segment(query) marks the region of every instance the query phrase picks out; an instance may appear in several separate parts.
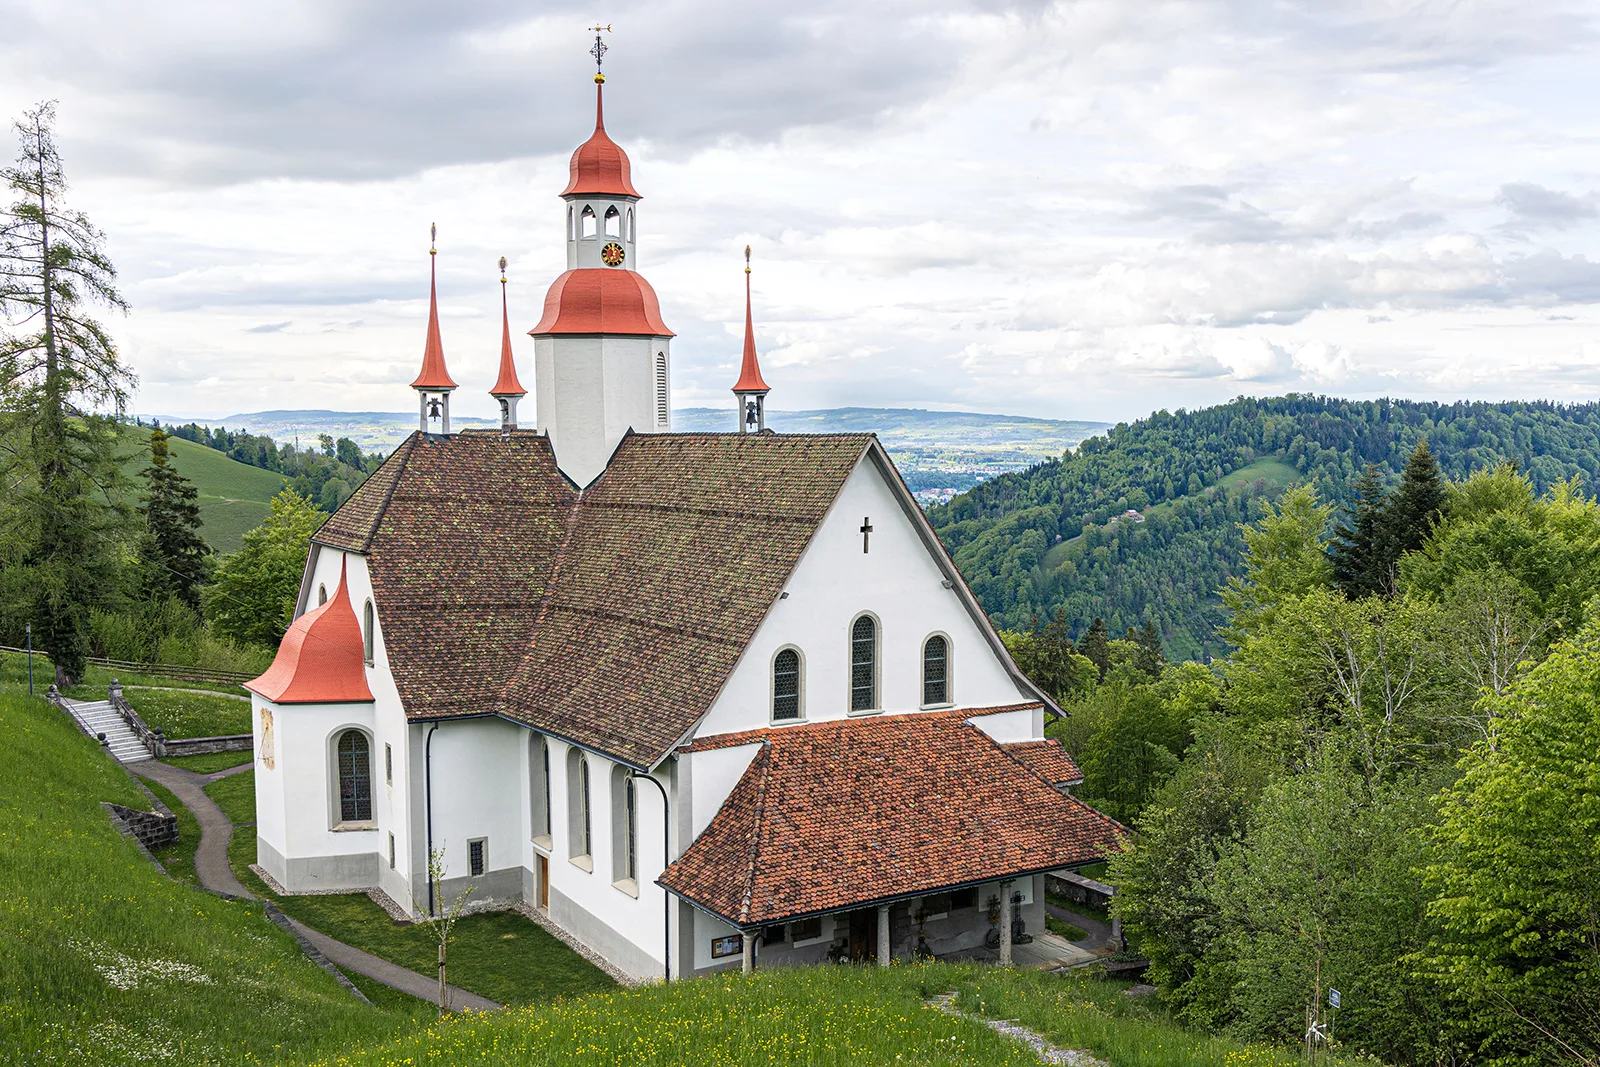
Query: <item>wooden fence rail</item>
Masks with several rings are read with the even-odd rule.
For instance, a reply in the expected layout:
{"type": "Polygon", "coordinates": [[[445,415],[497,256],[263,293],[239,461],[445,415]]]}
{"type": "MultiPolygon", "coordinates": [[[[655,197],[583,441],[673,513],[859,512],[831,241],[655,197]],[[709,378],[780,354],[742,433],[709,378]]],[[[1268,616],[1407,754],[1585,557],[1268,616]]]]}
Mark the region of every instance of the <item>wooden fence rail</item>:
{"type": "MultiPolygon", "coordinates": [[[[147,663],[117,660],[101,657],[89,657],[88,663],[113,670],[158,676],[177,680],[201,682],[216,684],[240,684],[257,676],[254,672],[242,672],[173,664],[147,663]]],[[[0,645],[0,652],[27,653],[25,649],[0,645]]],[[[48,655],[35,648],[34,654],[48,659],[48,655]]]]}

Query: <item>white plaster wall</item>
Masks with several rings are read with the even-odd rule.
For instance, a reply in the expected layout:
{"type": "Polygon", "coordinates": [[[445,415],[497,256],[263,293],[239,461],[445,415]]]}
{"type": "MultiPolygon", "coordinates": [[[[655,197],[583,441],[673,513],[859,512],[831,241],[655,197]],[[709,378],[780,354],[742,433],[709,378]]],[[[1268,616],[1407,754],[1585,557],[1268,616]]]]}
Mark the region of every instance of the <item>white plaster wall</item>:
{"type": "Polygon", "coordinates": [[[1043,737],[1043,708],[1036,708],[977,716],[968,720],[998,743],[1005,744],[1039,739],[1043,737]]]}
{"type": "Polygon", "coordinates": [[[691,821],[691,841],[702,833],[724,803],[761,748],[758,743],[685,754],[679,761],[691,763],[693,785],[690,799],[691,821]]]}
{"type": "Polygon", "coordinates": [[[524,866],[527,821],[525,767],[526,730],[500,718],[443,721],[434,732],[431,745],[433,847],[442,852],[447,880],[469,875],[468,841],[486,838],[485,873],[524,866]]]}
{"type": "Polygon", "coordinates": [[[536,336],[535,341],[536,429],[549,435],[560,469],[580,487],[588,485],[605,467],[620,440],[629,429],[642,433],[656,431],[655,353],[666,352],[671,367],[669,339],[631,336],[536,336]]]}
{"type": "MultiPolygon", "coordinates": [[[[586,870],[572,861],[569,832],[568,745],[553,738],[549,740],[551,761],[551,847],[549,851],[551,888],[658,964],[665,949],[663,931],[665,890],[654,884],[665,868],[664,830],[661,794],[646,781],[636,785],[637,896],[615,886],[619,873],[613,869],[611,762],[593,753],[579,752],[589,762],[592,870],[586,870]]],[[[527,748],[523,740],[522,813],[525,828],[531,811],[526,770],[527,748]]],[[[530,870],[536,849],[530,842],[527,849],[530,870]]],[[[670,778],[665,782],[670,796],[675,792],[670,778]]]]}
{"type": "Polygon", "coordinates": [[[697,909],[694,912],[694,964],[697,969],[714,966],[741,965],[741,955],[736,953],[730,956],[713,958],[712,953],[712,940],[740,933],[740,931],[697,909]]]}
{"type": "Polygon", "coordinates": [[[286,801],[284,787],[284,750],[278,730],[278,707],[258,695],[251,693],[253,747],[255,758],[254,778],[257,822],[254,832],[281,855],[287,855],[286,801]],[[270,769],[265,763],[262,731],[264,707],[274,718],[272,745],[273,765],[270,769]]]}
{"type": "MultiPolygon", "coordinates": [[[[281,789],[285,814],[281,852],[288,860],[379,852],[380,830],[333,830],[337,816],[333,737],[353,727],[374,734],[373,706],[369,704],[274,704],[277,774],[257,777],[257,802],[263,800],[263,789],[281,789]],[[275,778],[270,787],[262,784],[275,778]]],[[[375,802],[381,789],[381,744],[373,764],[375,802]]],[[[374,816],[380,815],[374,803],[374,816]]]]}
{"type": "Polygon", "coordinates": [[[849,714],[850,625],[861,612],[870,612],[879,618],[880,706],[886,712],[917,711],[921,706],[922,646],[929,634],[942,633],[949,637],[951,707],[976,707],[1008,704],[1031,698],[1015,682],[954,590],[943,588],[944,575],[879,468],[869,457],[856,468],[785,586],[788,596],[774,604],[698,731],[700,737],[766,726],[770,724],[772,659],[783,646],[794,644],[804,653],[803,712],[806,722],[842,718],[849,714]],[[862,517],[871,517],[870,553],[862,552],[862,517]]]}

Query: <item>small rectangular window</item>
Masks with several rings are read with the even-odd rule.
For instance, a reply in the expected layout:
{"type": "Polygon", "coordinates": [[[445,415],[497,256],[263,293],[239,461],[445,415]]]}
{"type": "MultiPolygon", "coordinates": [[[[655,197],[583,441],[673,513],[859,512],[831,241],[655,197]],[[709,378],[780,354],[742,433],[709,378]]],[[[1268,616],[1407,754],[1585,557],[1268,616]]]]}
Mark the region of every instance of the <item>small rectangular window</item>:
{"type": "Polygon", "coordinates": [[[822,921],[820,917],[816,917],[789,924],[789,934],[794,943],[819,939],[822,935],[822,921]]]}
{"type": "Polygon", "coordinates": [[[392,785],[393,778],[392,761],[392,746],[386,742],[385,747],[385,767],[386,783],[392,785]]]}
{"type": "Polygon", "coordinates": [[[468,842],[469,854],[469,872],[471,876],[482,876],[485,872],[485,859],[486,839],[477,839],[468,842]]]}
{"type": "Polygon", "coordinates": [[[787,939],[785,926],[781,924],[764,928],[762,944],[767,945],[776,945],[783,944],[787,939]]]}
{"type": "Polygon", "coordinates": [[[952,911],[977,907],[977,889],[974,887],[955,891],[950,894],[950,902],[949,906],[952,911]]]}
{"type": "Polygon", "coordinates": [[[396,845],[394,833],[388,833],[388,854],[389,866],[392,871],[396,866],[396,845]]]}

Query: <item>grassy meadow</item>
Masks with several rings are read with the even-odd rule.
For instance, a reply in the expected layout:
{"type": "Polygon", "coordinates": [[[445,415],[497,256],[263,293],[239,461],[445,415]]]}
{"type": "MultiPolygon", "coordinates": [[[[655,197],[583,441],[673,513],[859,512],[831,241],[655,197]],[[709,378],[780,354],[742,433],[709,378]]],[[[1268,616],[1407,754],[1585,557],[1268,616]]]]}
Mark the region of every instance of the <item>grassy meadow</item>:
{"type": "MultiPolygon", "coordinates": [[[[219,694],[215,695],[124,685],[124,697],[149,727],[160,728],[167,737],[176,739],[248,734],[252,730],[250,701],[219,694]]],[[[229,766],[248,761],[249,753],[237,754],[229,766]]]]}
{"type": "MultiPolygon", "coordinates": [[[[1019,1020],[1063,1048],[1087,1050],[1117,1067],[1294,1067],[1304,1061],[1296,1050],[1243,1045],[1220,1038],[1199,1037],[1173,1024],[1152,1000],[1128,998],[1121,985],[1088,978],[969,965],[926,964],[890,967],[823,967],[761,971],[749,979],[725,975],[459,1018],[375,1047],[312,1061],[322,1067],[424,1067],[487,1063],[509,1067],[712,1064],[722,1067],[773,1067],[795,1063],[828,1067],[903,1067],[907,1065],[1020,1067],[1042,1062],[1028,1047],[971,1020],[953,1017],[927,1005],[930,997],[954,990],[961,1010],[991,1018],[1019,1020]]],[[[1323,1057],[1323,1064],[1356,1063],[1323,1057]]]]}
{"type": "Polygon", "coordinates": [[[164,876],[111,826],[99,801],[108,800],[146,809],[149,802],[128,776],[58,710],[6,684],[0,691],[0,871],[0,1064],[229,1064],[275,1062],[379,1042],[413,1025],[414,1011],[364,1006],[303,956],[292,939],[265,920],[258,905],[223,901],[164,876]]]}

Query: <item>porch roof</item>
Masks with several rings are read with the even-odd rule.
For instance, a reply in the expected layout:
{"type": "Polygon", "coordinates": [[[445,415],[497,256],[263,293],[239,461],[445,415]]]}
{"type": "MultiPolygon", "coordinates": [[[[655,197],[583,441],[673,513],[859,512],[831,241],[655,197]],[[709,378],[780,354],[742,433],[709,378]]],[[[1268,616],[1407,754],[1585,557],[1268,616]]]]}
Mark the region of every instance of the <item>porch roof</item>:
{"type": "Polygon", "coordinates": [[[966,720],[997,709],[970,709],[824,722],[751,732],[740,740],[763,745],[708,828],[657,880],[667,890],[737,927],[747,928],[1093,862],[1115,849],[1125,828],[1081,801],[1062,793],[1027,761],[966,720]]]}

